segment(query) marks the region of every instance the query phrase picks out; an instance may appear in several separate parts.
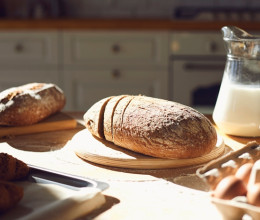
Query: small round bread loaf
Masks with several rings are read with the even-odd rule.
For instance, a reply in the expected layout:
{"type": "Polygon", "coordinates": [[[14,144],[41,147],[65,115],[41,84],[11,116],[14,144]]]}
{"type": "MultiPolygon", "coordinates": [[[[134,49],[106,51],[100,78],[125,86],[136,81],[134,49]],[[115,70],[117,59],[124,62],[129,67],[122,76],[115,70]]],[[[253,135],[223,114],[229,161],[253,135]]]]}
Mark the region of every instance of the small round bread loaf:
{"type": "Polygon", "coordinates": [[[29,173],[29,168],[27,164],[20,160],[16,158],[9,154],[0,152],[0,180],[10,181],[15,180],[20,180],[25,178],[29,173]]]}
{"type": "Polygon", "coordinates": [[[61,110],[65,105],[65,97],[63,91],[57,86],[53,84],[39,83],[31,83],[19,87],[15,87],[5,90],[0,93],[0,125],[11,126],[18,126],[31,125],[36,123],[61,110]]]}
{"type": "Polygon", "coordinates": [[[5,212],[10,209],[16,206],[23,197],[24,195],[24,191],[22,187],[16,184],[9,182],[0,180],[0,214],[5,212]]]}

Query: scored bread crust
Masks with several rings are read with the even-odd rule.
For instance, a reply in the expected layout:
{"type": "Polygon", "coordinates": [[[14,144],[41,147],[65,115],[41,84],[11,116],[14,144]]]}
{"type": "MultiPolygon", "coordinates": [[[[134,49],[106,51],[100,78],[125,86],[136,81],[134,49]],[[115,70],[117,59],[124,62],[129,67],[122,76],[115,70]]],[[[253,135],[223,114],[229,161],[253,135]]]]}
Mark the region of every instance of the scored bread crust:
{"type": "Polygon", "coordinates": [[[8,89],[0,93],[0,125],[11,126],[19,126],[35,124],[36,123],[61,110],[65,104],[65,97],[62,90],[57,86],[53,84],[39,83],[30,83],[25,85],[8,89]]]}
{"type": "Polygon", "coordinates": [[[106,105],[113,96],[109,96],[111,97],[107,97],[99,101],[92,106],[90,108],[84,115],[83,117],[85,124],[85,125],[92,134],[100,138],[104,139],[103,123],[104,119],[104,113],[106,105]]]}
{"type": "Polygon", "coordinates": [[[123,119],[123,123],[121,123],[121,129],[117,129],[117,139],[121,139],[123,141],[115,143],[118,145],[137,152],[156,157],[167,158],[191,158],[198,157],[210,152],[216,145],[217,139],[216,131],[209,120],[204,115],[189,107],[174,102],[142,96],[135,96],[124,111],[123,119]]]}
{"type": "Polygon", "coordinates": [[[109,141],[113,141],[113,118],[114,112],[116,108],[116,107],[120,101],[122,99],[128,95],[119,95],[121,96],[116,96],[110,99],[106,105],[104,113],[104,117],[103,126],[105,127],[103,127],[105,139],[109,141]]]}
{"type": "Polygon", "coordinates": [[[123,120],[124,113],[130,103],[134,97],[135,96],[127,96],[120,100],[120,101],[116,107],[113,117],[113,136],[112,134],[113,139],[113,143],[119,146],[124,146],[124,136],[120,135],[117,135],[122,133],[122,124],[124,123],[123,120]]]}
{"type": "MultiPolygon", "coordinates": [[[[192,108],[175,102],[144,96],[125,96],[115,105],[110,105],[116,108],[109,111],[113,113],[111,134],[108,140],[121,147],[150,156],[163,158],[176,159],[182,159],[199,157],[208,153],[216,146],[217,138],[217,134],[215,129],[211,123],[204,115],[192,108]]],[[[101,130],[112,122],[106,122],[107,118],[106,116],[103,122],[105,127],[100,126],[101,130]]],[[[93,135],[97,136],[91,127],[86,126],[93,135]]],[[[93,110],[89,109],[88,114],[93,110]]],[[[106,106],[106,108],[111,108],[110,106],[106,106]]]]}

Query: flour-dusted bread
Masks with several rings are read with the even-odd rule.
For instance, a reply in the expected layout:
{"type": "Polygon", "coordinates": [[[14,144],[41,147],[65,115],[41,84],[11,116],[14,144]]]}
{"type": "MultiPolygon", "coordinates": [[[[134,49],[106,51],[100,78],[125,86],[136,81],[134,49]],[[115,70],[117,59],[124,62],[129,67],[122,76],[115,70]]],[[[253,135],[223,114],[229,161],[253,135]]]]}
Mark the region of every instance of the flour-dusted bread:
{"type": "MultiPolygon", "coordinates": [[[[202,114],[192,108],[175,102],[144,96],[126,96],[120,99],[115,108],[112,121],[112,142],[117,145],[140,153],[156,157],[173,159],[177,158],[181,159],[198,157],[208,153],[216,146],[217,138],[216,130],[208,119],[202,114]]],[[[91,114],[92,109],[90,108],[86,114],[91,114]]],[[[89,129],[92,134],[96,134],[89,129]]],[[[105,107],[110,108],[107,104],[105,107]]],[[[104,118],[103,124],[106,123],[104,118]]]]}
{"type": "Polygon", "coordinates": [[[64,107],[65,103],[65,96],[63,92],[59,87],[54,84],[40,83],[30,83],[22,86],[15,87],[5,90],[0,93],[0,125],[11,126],[21,126],[34,124],[42,120],[59,111],[64,107]]]}
{"type": "Polygon", "coordinates": [[[142,96],[136,96],[130,102],[124,112],[123,117],[123,123],[121,123],[121,127],[114,135],[114,140],[122,140],[114,143],[118,145],[140,153],[156,157],[167,158],[190,158],[197,157],[210,152],[216,145],[217,137],[215,129],[207,118],[203,115],[191,108],[177,103],[159,99],[142,96]]]}

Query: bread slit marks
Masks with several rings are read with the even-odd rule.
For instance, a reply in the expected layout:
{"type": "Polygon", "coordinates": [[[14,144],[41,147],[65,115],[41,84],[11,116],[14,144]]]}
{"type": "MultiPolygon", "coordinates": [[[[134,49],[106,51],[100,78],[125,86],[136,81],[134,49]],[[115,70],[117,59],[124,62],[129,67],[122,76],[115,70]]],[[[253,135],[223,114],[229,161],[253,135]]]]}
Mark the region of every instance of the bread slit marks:
{"type": "Polygon", "coordinates": [[[109,101],[113,96],[111,96],[103,99],[96,103],[85,113],[83,117],[85,122],[85,125],[92,134],[98,137],[103,139],[105,138],[104,133],[103,127],[104,115],[105,108],[107,104],[109,101]]]}
{"type": "Polygon", "coordinates": [[[134,96],[127,96],[119,102],[115,110],[113,117],[113,130],[112,128],[113,134],[113,143],[120,146],[120,145],[122,141],[121,135],[118,135],[118,133],[121,133],[123,120],[123,116],[125,111],[129,104],[134,98],[134,96]]]}
{"type": "Polygon", "coordinates": [[[121,100],[127,96],[128,95],[119,95],[121,96],[117,96],[110,99],[107,104],[105,108],[104,115],[103,126],[105,139],[112,142],[113,140],[113,118],[114,112],[118,104],[121,100]]]}

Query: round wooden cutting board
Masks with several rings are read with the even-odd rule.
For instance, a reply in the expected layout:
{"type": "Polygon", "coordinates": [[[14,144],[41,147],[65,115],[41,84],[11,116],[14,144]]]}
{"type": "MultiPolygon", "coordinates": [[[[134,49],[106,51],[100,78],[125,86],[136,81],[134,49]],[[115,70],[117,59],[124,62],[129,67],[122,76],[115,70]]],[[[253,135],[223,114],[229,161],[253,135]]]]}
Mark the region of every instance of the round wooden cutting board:
{"type": "Polygon", "coordinates": [[[205,163],[214,159],[221,155],[224,151],[225,145],[221,136],[218,136],[218,140],[215,148],[208,154],[200,157],[189,159],[165,159],[148,156],[125,149],[115,145],[113,143],[94,137],[86,128],[77,133],[72,139],[69,144],[73,149],[78,156],[83,159],[92,162],[103,165],[124,168],[147,169],[154,169],[173,168],[200,164],[205,163]]]}

